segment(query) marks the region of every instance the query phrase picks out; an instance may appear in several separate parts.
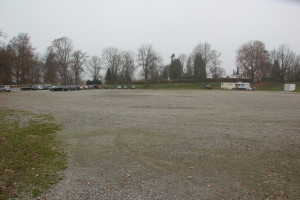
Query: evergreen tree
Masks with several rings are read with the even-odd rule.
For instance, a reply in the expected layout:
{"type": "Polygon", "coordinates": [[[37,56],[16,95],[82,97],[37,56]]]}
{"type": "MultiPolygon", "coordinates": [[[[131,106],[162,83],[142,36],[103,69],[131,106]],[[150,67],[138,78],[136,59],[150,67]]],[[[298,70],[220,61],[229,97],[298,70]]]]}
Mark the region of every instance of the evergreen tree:
{"type": "Polygon", "coordinates": [[[205,63],[201,55],[197,53],[194,58],[194,80],[200,81],[204,81],[206,78],[206,70],[205,63]]]}
{"type": "Polygon", "coordinates": [[[105,79],[107,83],[108,81],[108,83],[112,81],[112,74],[110,68],[108,68],[106,74],[105,79]]]}
{"type": "Polygon", "coordinates": [[[272,64],[271,73],[271,80],[274,81],[279,81],[281,78],[281,71],[280,66],[278,60],[275,60],[273,66],[272,64]]]}
{"type": "Polygon", "coordinates": [[[49,48],[47,55],[45,63],[43,69],[44,67],[44,82],[48,84],[56,84],[56,83],[58,79],[56,72],[57,74],[57,65],[58,65],[55,60],[55,56],[53,52],[49,48]]]}
{"type": "Polygon", "coordinates": [[[169,76],[168,71],[169,65],[165,67],[164,68],[164,69],[162,73],[162,79],[168,79],[169,76]]]}
{"type": "Polygon", "coordinates": [[[182,75],[183,71],[183,68],[181,63],[179,59],[174,59],[171,64],[169,68],[170,73],[169,74],[170,79],[174,80],[177,79],[178,79],[178,77],[182,75]]]}

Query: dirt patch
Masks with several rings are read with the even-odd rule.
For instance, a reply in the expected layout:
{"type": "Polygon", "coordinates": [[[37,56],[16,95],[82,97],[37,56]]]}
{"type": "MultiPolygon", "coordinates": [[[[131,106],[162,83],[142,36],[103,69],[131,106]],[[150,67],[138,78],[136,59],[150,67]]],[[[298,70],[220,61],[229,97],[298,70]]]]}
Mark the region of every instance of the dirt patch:
{"type": "Polygon", "coordinates": [[[69,157],[69,167],[65,173],[65,178],[48,192],[45,197],[52,199],[172,199],[294,199],[300,198],[300,177],[299,173],[300,159],[300,109],[299,94],[282,92],[206,91],[194,91],[121,90],[91,90],[87,91],[61,92],[54,93],[48,91],[18,92],[0,96],[1,105],[11,108],[23,109],[39,114],[52,114],[57,121],[64,124],[64,129],[58,134],[68,143],[69,157]]]}

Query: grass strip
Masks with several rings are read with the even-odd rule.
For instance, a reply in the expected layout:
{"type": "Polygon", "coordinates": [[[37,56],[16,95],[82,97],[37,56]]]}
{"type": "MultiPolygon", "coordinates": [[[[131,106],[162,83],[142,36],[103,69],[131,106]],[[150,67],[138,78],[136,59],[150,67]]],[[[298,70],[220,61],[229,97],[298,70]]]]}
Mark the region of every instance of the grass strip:
{"type": "Polygon", "coordinates": [[[51,122],[54,119],[50,116],[44,115],[37,115],[32,113],[20,111],[16,111],[3,108],[0,108],[0,192],[0,199],[37,197],[44,191],[59,181],[61,177],[58,172],[66,168],[66,155],[62,148],[62,142],[56,139],[56,132],[61,130],[61,126],[51,122]]]}

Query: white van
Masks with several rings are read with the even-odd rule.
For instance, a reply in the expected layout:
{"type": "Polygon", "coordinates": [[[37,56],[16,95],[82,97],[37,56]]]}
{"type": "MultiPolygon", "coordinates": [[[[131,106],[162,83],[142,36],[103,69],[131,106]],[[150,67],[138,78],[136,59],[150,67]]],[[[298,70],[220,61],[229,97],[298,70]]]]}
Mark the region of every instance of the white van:
{"type": "Polygon", "coordinates": [[[10,92],[11,90],[10,86],[2,85],[0,87],[0,92],[10,92]]]}
{"type": "Polygon", "coordinates": [[[239,82],[235,84],[235,86],[234,90],[253,90],[253,88],[251,88],[249,83],[245,83],[239,82]]]}

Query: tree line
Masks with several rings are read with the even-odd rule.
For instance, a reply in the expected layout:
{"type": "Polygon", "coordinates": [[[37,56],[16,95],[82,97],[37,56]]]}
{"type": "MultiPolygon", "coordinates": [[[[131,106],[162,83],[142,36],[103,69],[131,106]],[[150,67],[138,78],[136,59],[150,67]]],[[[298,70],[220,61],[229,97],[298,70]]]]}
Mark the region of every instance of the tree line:
{"type": "MultiPolygon", "coordinates": [[[[115,47],[108,47],[104,49],[100,55],[88,56],[86,52],[74,49],[72,40],[66,37],[56,38],[49,46],[43,56],[37,53],[31,43],[29,34],[22,33],[12,38],[7,44],[1,43],[0,50],[0,76],[1,84],[37,84],[44,83],[53,84],[78,85],[83,83],[83,72],[85,71],[89,73],[93,83],[97,83],[103,78],[110,83],[129,83],[134,80],[134,76],[138,69],[146,84],[150,82],[156,82],[164,80],[190,79],[196,81],[206,81],[208,76],[216,79],[225,75],[225,69],[220,67],[221,63],[220,57],[221,53],[214,49],[207,43],[200,43],[195,47],[190,55],[180,54],[177,57],[173,54],[170,59],[170,64],[163,65],[161,55],[150,45],[143,45],[138,48],[136,52],[128,50],[122,50],[115,47]],[[102,70],[106,70],[105,77],[101,77],[102,70]]],[[[240,46],[236,53],[236,62],[237,70],[233,72],[237,78],[247,78],[252,81],[300,81],[300,56],[295,54],[287,45],[282,45],[277,49],[270,51],[266,50],[264,43],[260,41],[251,41],[240,46]]],[[[0,32],[0,39],[4,36],[4,32],[0,32]]]]}
{"type": "Polygon", "coordinates": [[[236,62],[237,70],[235,73],[236,75],[248,78],[251,82],[260,81],[300,81],[300,55],[298,55],[293,51],[285,44],[280,45],[277,49],[274,49],[270,51],[266,49],[265,44],[261,41],[250,41],[244,44],[239,47],[236,53],[236,62]]]}

